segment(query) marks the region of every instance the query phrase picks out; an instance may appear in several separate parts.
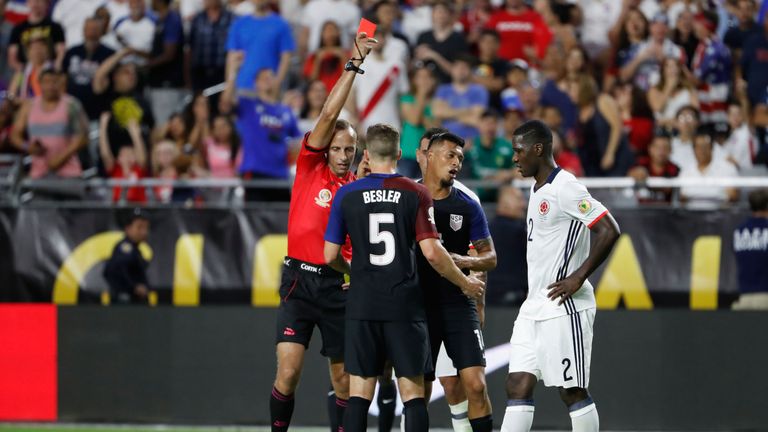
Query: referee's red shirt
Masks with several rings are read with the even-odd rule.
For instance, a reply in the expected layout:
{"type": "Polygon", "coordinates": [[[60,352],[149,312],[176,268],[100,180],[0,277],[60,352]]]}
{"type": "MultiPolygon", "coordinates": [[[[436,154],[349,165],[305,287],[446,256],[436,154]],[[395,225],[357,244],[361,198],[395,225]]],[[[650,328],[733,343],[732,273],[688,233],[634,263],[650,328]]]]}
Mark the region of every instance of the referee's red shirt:
{"type": "MultiPolygon", "coordinates": [[[[289,210],[288,231],[288,256],[295,259],[318,265],[324,265],[324,236],[330,213],[332,201],[340,187],[355,180],[355,175],[351,172],[341,178],[337,177],[330,169],[327,164],[326,155],[327,148],[317,150],[308,146],[307,140],[311,132],[307,132],[302,141],[301,148],[297,161],[296,173],[289,210]]],[[[347,260],[351,259],[351,245],[348,237],[345,244],[342,248],[342,254],[347,260]]]]}

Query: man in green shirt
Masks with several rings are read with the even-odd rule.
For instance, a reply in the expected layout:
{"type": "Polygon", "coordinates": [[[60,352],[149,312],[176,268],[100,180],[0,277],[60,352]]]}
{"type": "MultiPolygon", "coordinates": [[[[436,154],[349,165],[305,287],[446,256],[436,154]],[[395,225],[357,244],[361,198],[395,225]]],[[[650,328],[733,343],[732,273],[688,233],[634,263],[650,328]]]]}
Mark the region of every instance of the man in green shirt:
{"type": "MultiPolygon", "coordinates": [[[[498,135],[498,121],[496,112],[492,110],[487,110],[482,114],[479,129],[479,136],[474,140],[471,148],[468,153],[468,158],[471,162],[472,174],[473,179],[488,180],[494,181],[501,185],[508,183],[513,179],[519,177],[513,161],[514,151],[510,142],[498,135]]],[[[488,189],[479,189],[479,194],[482,201],[490,200],[495,201],[496,191],[488,189]]]]}

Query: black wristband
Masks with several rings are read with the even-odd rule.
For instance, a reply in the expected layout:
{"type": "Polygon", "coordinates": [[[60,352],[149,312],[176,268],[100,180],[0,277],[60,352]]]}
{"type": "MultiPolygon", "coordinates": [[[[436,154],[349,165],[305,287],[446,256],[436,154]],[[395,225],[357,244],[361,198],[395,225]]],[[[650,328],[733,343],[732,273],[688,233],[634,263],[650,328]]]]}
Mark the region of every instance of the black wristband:
{"type": "Polygon", "coordinates": [[[354,65],[353,60],[361,60],[359,59],[350,59],[346,64],[344,68],[345,71],[352,71],[358,74],[364,74],[365,72],[364,70],[360,69],[360,67],[354,65]]]}

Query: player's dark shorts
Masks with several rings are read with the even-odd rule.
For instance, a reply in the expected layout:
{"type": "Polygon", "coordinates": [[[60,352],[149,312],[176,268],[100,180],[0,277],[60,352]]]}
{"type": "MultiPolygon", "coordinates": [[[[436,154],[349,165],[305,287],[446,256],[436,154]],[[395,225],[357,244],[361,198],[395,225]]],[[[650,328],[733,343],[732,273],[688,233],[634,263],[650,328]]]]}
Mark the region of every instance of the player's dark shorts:
{"type": "Polygon", "coordinates": [[[344,323],[346,299],[346,293],[341,287],[344,282],[343,275],[328,267],[311,264],[286,257],[283,268],[280,292],[281,299],[277,314],[276,343],[285,342],[294,342],[308,347],[315,325],[320,329],[322,340],[321,354],[332,359],[342,359],[344,352],[344,323]]]}
{"type": "MultiPolygon", "coordinates": [[[[438,305],[428,308],[427,313],[431,352],[433,363],[433,370],[436,363],[441,343],[445,344],[447,354],[453,361],[454,367],[458,370],[476,366],[486,366],[486,362],[484,350],[484,343],[478,315],[474,305],[438,305]]],[[[430,374],[425,375],[425,379],[430,381],[435,379],[434,371],[430,374]]]]}
{"type": "Polygon", "coordinates": [[[346,346],[345,359],[345,369],[352,375],[367,377],[375,377],[383,374],[385,361],[390,360],[398,377],[411,377],[434,373],[427,331],[427,323],[423,321],[372,321],[347,319],[346,324],[345,342],[346,346]]]}

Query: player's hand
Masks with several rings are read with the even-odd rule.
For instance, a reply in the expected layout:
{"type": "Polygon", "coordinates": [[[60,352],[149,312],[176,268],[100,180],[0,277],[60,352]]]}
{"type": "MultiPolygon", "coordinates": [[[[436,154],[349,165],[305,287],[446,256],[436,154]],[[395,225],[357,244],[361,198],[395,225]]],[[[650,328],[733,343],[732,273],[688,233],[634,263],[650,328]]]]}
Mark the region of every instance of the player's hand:
{"type": "Polygon", "coordinates": [[[356,176],[358,179],[366,177],[371,173],[371,171],[368,159],[364,157],[360,162],[357,167],[356,176]]]}
{"type": "Polygon", "coordinates": [[[579,290],[583,284],[583,280],[582,280],[576,276],[572,275],[558,282],[556,282],[548,286],[549,293],[548,294],[548,298],[553,301],[558,301],[558,305],[562,305],[566,299],[570,298],[573,294],[579,290]]]}
{"type": "Polygon", "coordinates": [[[467,257],[454,253],[450,253],[450,255],[456,265],[459,269],[463,269],[467,268],[469,264],[466,259],[467,257]]]}
{"type": "Polygon", "coordinates": [[[468,297],[473,298],[477,298],[481,297],[484,291],[485,287],[485,283],[475,277],[470,275],[465,280],[464,286],[462,288],[462,292],[468,297]]]}
{"type": "Polygon", "coordinates": [[[343,291],[347,291],[350,287],[350,282],[344,282],[341,287],[343,291]]]}
{"type": "Polygon", "coordinates": [[[140,284],[135,287],[134,293],[141,298],[146,298],[148,295],[149,291],[145,284],[140,284]]]}
{"type": "Polygon", "coordinates": [[[368,55],[373,48],[378,45],[378,41],[374,38],[369,38],[365,32],[357,34],[356,39],[356,43],[359,50],[364,59],[368,55]]]}

